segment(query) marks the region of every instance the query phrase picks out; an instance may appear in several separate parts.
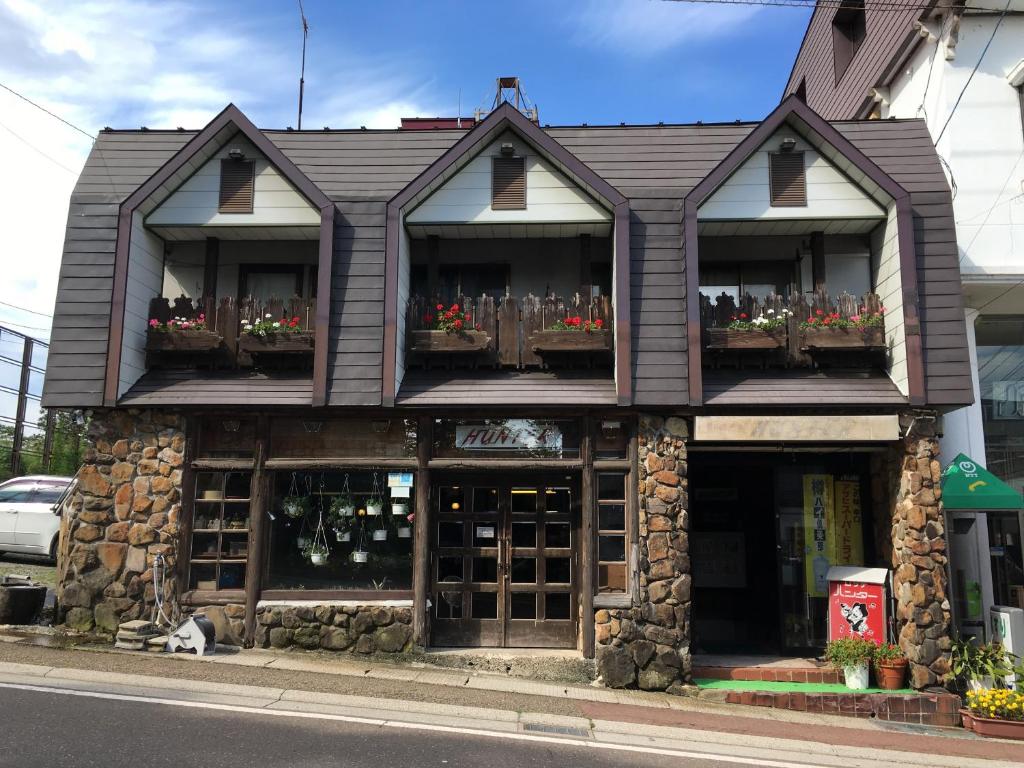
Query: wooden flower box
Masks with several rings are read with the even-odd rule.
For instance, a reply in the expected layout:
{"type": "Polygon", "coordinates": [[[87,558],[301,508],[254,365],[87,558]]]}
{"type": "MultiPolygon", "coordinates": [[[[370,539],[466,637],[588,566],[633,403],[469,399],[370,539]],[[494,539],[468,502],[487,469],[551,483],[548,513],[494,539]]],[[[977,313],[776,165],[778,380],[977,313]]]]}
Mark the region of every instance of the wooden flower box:
{"type": "Polygon", "coordinates": [[[586,352],[590,353],[608,351],[612,350],[612,338],[611,331],[607,329],[599,329],[590,331],[574,330],[546,330],[538,331],[530,335],[528,343],[533,352],[540,354],[547,352],[565,353],[570,352],[586,352]]]}
{"type": "Polygon", "coordinates": [[[768,330],[746,330],[723,328],[709,328],[707,349],[754,350],[769,350],[786,347],[787,332],[784,327],[768,330]]]}
{"type": "Polygon", "coordinates": [[[312,354],[314,350],[315,331],[293,331],[280,333],[269,333],[265,336],[259,336],[247,333],[243,333],[239,338],[239,350],[251,354],[312,354]]]}
{"type": "Polygon", "coordinates": [[[211,330],[188,330],[159,331],[147,330],[146,350],[150,352],[176,352],[187,353],[210,352],[218,349],[223,341],[221,336],[211,330]]]}
{"type": "Polygon", "coordinates": [[[800,348],[806,351],[839,349],[864,350],[885,349],[885,339],[884,328],[879,326],[870,326],[859,328],[827,328],[823,327],[800,329],[800,348]]]}
{"type": "Polygon", "coordinates": [[[483,331],[469,330],[451,334],[438,330],[413,330],[411,334],[410,352],[429,354],[473,353],[486,351],[492,347],[492,338],[483,331]]]}

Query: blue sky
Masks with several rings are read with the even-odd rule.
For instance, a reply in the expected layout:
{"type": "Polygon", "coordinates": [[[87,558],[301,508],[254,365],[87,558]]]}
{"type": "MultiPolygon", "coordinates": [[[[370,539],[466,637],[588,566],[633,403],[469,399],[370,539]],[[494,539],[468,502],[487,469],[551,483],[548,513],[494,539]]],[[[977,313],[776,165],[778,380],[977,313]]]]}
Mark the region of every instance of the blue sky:
{"type": "MultiPolygon", "coordinates": [[[[807,9],[634,0],[523,0],[515,3],[459,0],[382,1],[304,0],[310,26],[304,127],[396,127],[401,116],[455,115],[461,91],[463,114],[490,106],[497,75],[519,75],[529,98],[539,106],[542,124],[595,124],[759,120],[777,104],[811,12],[807,9]]],[[[242,108],[259,126],[294,126],[301,34],[297,0],[226,2],[210,0],[0,0],[0,81],[91,133],[103,127],[201,127],[230,101],[242,108]]],[[[0,159],[7,172],[0,177],[0,255],[6,274],[0,285],[0,321],[45,339],[56,288],[69,197],[92,141],[0,89],[0,159]]]]}

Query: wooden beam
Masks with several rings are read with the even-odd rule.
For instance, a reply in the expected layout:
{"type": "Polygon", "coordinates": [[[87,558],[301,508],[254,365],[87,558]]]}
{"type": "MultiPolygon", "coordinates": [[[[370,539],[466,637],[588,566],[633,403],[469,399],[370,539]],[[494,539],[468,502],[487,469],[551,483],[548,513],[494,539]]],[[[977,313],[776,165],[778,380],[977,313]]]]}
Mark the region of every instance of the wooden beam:
{"type": "Polygon", "coordinates": [[[816,231],[811,233],[810,240],[812,263],[812,282],[814,291],[827,290],[826,271],[826,264],[824,234],[822,231],[816,231]]]}
{"type": "Polygon", "coordinates": [[[252,475],[250,489],[248,558],[246,567],[245,588],[245,606],[243,646],[251,649],[255,643],[256,611],[262,584],[264,544],[264,522],[266,518],[266,506],[269,500],[269,479],[263,468],[268,446],[269,424],[269,417],[262,415],[258,417],[255,447],[255,470],[252,475]]]}
{"type": "Polygon", "coordinates": [[[217,279],[219,264],[219,239],[207,236],[205,243],[204,281],[202,297],[206,298],[217,298],[217,279]]]}
{"type": "Polygon", "coordinates": [[[316,325],[314,343],[314,355],[312,401],[314,407],[325,406],[327,401],[327,385],[332,278],[333,248],[335,224],[335,205],[331,203],[321,208],[321,221],[319,235],[317,283],[316,325]]]}
{"type": "Polygon", "coordinates": [[[425,416],[419,418],[417,432],[417,470],[415,484],[414,550],[413,565],[413,637],[414,645],[425,648],[429,641],[428,600],[431,577],[430,558],[430,536],[432,511],[430,507],[430,472],[429,467],[432,442],[433,420],[425,416]]]}
{"type": "Polygon", "coordinates": [[[183,426],[185,437],[183,470],[180,489],[182,505],[178,540],[176,572],[179,594],[188,591],[190,571],[189,563],[191,555],[193,518],[194,514],[195,484],[196,473],[192,466],[196,447],[196,435],[199,424],[199,418],[189,417],[184,420],[183,426]]]}
{"type": "Polygon", "coordinates": [[[33,348],[33,338],[25,337],[23,345],[23,351],[18,394],[16,402],[15,421],[10,460],[10,469],[13,475],[18,475],[23,473],[21,458],[24,436],[25,417],[27,408],[27,399],[31,370],[30,370],[33,348]]]}
{"type": "Polygon", "coordinates": [[[418,467],[417,459],[369,458],[342,458],[314,459],[268,459],[265,464],[267,469],[280,470],[312,471],[323,470],[359,468],[401,469],[414,470],[418,467]]]}
{"type": "Polygon", "coordinates": [[[592,294],[592,244],[591,235],[587,234],[581,234],[578,239],[579,245],[579,277],[580,293],[584,300],[589,302],[592,294]]]}
{"type": "Polygon", "coordinates": [[[426,299],[431,300],[438,295],[440,281],[439,272],[440,250],[440,238],[434,234],[427,237],[427,288],[426,299]]]}
{"type": "Polygon", "coordinates": [[[580,452],[583,463],[580,500],[581,511],[579,559],[579,590],[581,605],[582,637],[582,650],[584,658],[593,658],[595,654],[594,589],[594,513],[595,505],[593,459],[593,420],[588,416],[583,421],[580,452]]]}
{"type": "Polygon", "coordinates": [[[433,470],[455,470],[459,469],[480,470],[496,469],[513,470],[551,470],[556,472],[566,470],[579,470],[583,468],[583,461],[579,459],[533,459],[529,458],[507,459],[436,459],[429,459],[429,468],[433,470]]]}

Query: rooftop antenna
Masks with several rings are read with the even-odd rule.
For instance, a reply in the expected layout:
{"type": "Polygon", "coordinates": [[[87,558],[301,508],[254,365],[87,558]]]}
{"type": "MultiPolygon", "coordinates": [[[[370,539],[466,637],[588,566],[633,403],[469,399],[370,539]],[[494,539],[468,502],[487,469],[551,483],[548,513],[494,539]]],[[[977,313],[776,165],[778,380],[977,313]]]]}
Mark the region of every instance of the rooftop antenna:
{"type": "Polygon", "coordinates": [[[303,98],[304,96],[304,77],[307,37],[309,29],[308,22],[305,16],[303,7],[302,0],[298,0],[303,33],[302,51],[300,77],[299,87],[298,110],[297,128],[301,131],[302,125],[303,98]]]}
{"type": "Polygon", "coordinates": [[[519,77],[513,76],[504,76],[496,79],[495,97],[491,109],[496,109],[504,102],[509,102],[518,111],[535,123],[539,123],[539,110],[535,104],[531,104],[521,86],[519,77]]]}

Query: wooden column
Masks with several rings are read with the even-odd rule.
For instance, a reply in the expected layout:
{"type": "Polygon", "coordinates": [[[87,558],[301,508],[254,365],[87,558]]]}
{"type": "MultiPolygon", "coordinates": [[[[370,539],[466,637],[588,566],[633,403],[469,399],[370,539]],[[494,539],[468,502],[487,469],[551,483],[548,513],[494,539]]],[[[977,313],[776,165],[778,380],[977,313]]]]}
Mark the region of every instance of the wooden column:
{"type": "Polygon", "coordinates": [[[811,233],[811,239],[810,239],[812,259],[812,281],[815,292],[824,289],[826,285],[826,265],[825,254],[824,233],[820,231],[811,233]]]}
{"type": "Polygon", "coordinates": [[[428,467],[431,452],[433,436],[433,420],[429,417],[420,417],[417,426],[417,467],[415,483],[416,500],[414,524],[413,593],[413,642],[418,647],[426,647],[429,641],[428,602],[430,594],[431,566],[430,539],[432,513],[430,502],[430,473],[428,467]]]}
{"type": "Polygon", "coordinates": [[[180,494],[182,505],[176,554],[176,565],[178,596],[179,602],[182,595],[189,591],[190,565],[192,542],[192,533],[195,504],[195,489],[196,473],[193,467],[196,451],[196,436],[200,421],[195,417],[184,417],[182,424],[185,436],[180,494]]]}
{"type": "Polygon", "coordinates": [[[10,469],[13,475],[22,474],[21,459],[24,437],[24,431],[28,389],[30,382],[30,370],[33,348],[33,338],[24,337],[23,354],[16,408],[15,421],[10,462],[10,469]]]}
{"type": "Polygon", "coordinates": [[[594,510],[595,506],[593,460],[593,420],[588,416],[584,418],[580,451],[583,466],[581,482],[581,518],[579,539],[581,543],[579,561],[579,581],[580,607],[582,626],[582,650],[584,658],[593,658],[595,654],[594,591],[594,510]]]}
{"type": "Polygon", "coordinates": [[[250,489],[248,558],[246,567],[245,588],[245,609],[243,646],[250,649],[255,644],[256,609],[260,594],[263,569],[264,539],[264,525],[269,497],[268,477],[264,469],[267,452],[269,425],[269,417],[260,415],[257,420],[257,431],[255,445],[254,466],[250,489]]]}
{"type": "Polygon", "coordinates": [[[579,280],[581,297],[589,303],[592,295],[592,265],[591,236],[588,234],[579,235],[579,256],[580,278],[579,280]]]}
{"type": "Polygon", "coordinates": [[[427,237],[427,291],[426,298],[431,301],[438,295],[439,289],[439,236],[432,235],[427,237]]]}
{"type": "Polygon", "coordinates": [[[217,292],[217,278],[219,263],[219,241],[217,238],[207,237],[205,243],[205,258],[203,292],[203,298],[216,298],[217,292]]]}

